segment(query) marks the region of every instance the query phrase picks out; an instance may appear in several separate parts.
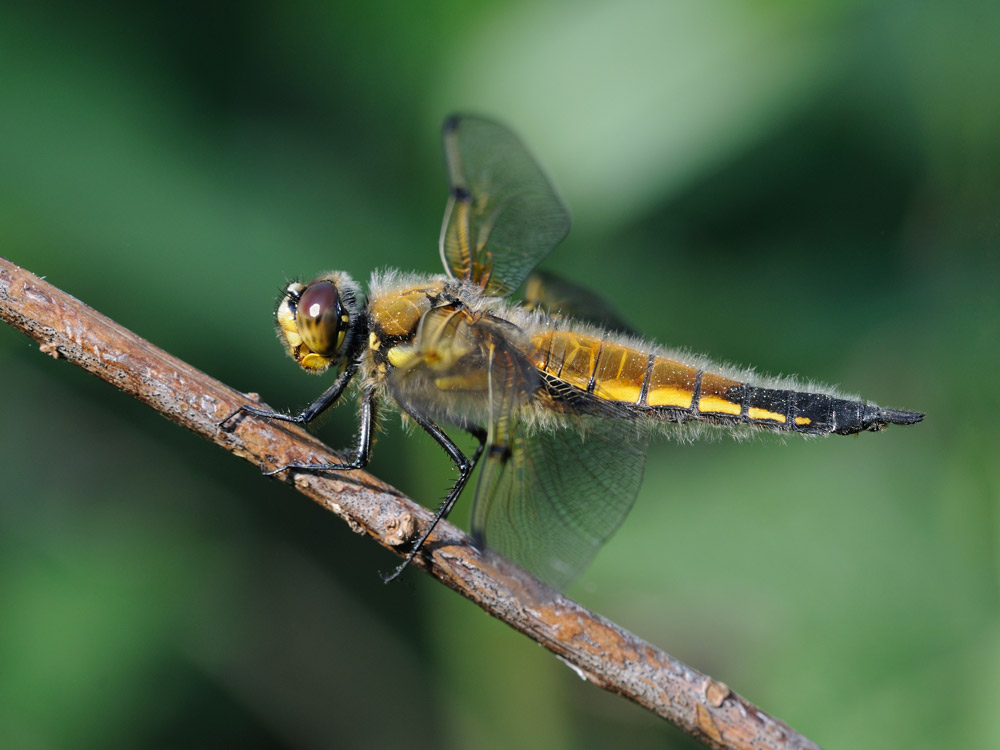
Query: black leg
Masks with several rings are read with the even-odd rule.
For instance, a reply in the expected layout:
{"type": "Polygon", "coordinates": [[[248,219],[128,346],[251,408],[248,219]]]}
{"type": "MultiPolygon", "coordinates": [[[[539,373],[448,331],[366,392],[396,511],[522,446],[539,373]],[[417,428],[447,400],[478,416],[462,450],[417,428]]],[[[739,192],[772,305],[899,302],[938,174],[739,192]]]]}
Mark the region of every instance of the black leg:
{"type": "Polygon", "coordinates": [[[264,418],[301,424],[306,424],[328,408],[340,397],[356,371],[357,365],[347,367],[330,387],[300,413],[296,415],[289,415],[244,404],[239,407],[224,419],[219,422],[220,429],[229,431],[233,427],[226,425],[238,415],[249,414],[264,418]]]}
{"type": "Polygon", "coordinates": [[[381,576],[386,584],[391,582],[400,576],[419,552],[439,521],[449,515],[485,449],[487,434],[485,430],[477,426],[462,427],[477,439],[478,444],[471,459],[467,458],[438,425],[417,414],[407,411],[408,415],[429,434],[434,438],[450,457],[459,471],[459,476],[449,491],[445,499],[438,509],[432,521],[416,541],[402,563],[390,574],[381,576]]]}
{"type": "MultiPolygon", "coordinates": [[[[342,471],[360,469],[366,467],[370,459],[372,439],[375,417],[375,408],[374,389],[367,388],[362,392],[360,415],[360,424],[357,444],[350,459],[342,463],[289,463],[264,473],[265,476],[271,476],[289,469],[307,470],[320,472],[327,471],[342,471]]],[[[298,421],[293,418],[286,421],[298,421]]],[[[308,408],[305,413],[310,412],[308,408]]]]}
{"type": "MultiPolygon", "coordinates": [[[[448,516],[467,483],[485,448],[487,437],[486,429],[473,425],[460,426],[476,438],[478,444],[471,458],[466,457],[441,428],[423,416],[404,409],[405,413],[434,438],[450,457],[459,471],[459,475],[431,522],[414,544],[404,560],[391,574],[382,576],[387,583],[396,579],[414,559],[440,520],[448,516]]],[[[263,474],[270,476],[291,469],[321,472],[354,470],[366,467],[370,458],[375,415],[374,390],[367,387],[362,394],[359,435],[352,457],[343,463],[289,463],[263,474]]],[[[226,424],[241,414],[301,424],[308,423],[335,402],[342,394],[357,368],[349,366],[337,379],[333,385],[298,415],[289,415],[243,404],[219,423],[221,429],[229,429],[226,424]]]]}

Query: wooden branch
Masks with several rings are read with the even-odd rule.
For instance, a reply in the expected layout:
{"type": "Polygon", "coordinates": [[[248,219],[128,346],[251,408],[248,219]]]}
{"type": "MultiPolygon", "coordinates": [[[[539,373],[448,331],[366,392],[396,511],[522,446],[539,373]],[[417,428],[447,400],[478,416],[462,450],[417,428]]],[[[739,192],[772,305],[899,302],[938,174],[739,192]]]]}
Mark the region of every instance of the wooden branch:
{"type": "MultiPolygon", "coordinates": [[[[758,709],[723,684],[691,668],[549,588],[498,556],[475,548],[466,534],[449,523],[441,523],[413,564],[553,652],[584,678],[649,709],[712,748],[802,749],[819,747],[781,722],[758,709]]],[[[217,423],[249,398],[161,350],[39,278],[0,257],[0,318],[38,342],[43,353],[72,362],[159,411],[162,415],[258,466],[272,467],[289,462],[327,462],[340,460],[324,444],[296,426],[250,418],[241,419],[233,434],[219,429],[217,423]]],[[[402,555],[417,529],[430,521],[432,513],[364,472],[353,471],[343,476],[296,473],[278,478],[345,520],[352,528],[402,555]]]]}

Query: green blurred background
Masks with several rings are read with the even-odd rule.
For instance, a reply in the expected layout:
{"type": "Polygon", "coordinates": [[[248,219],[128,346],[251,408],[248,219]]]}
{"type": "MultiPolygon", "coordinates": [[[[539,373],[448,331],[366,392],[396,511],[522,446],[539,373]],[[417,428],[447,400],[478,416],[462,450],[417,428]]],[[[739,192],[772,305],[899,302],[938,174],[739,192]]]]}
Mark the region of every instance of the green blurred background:
{"type": "MultiPolygon", "coordinates": [[[[1000,195],[1000,3],[715,1],[331,3],[297,0],[280,3],[13,3],[0,8],[0,252],[208,373],[283,408],[299,408],[325,387],[286,360],[271,331],[272,305],[284,281],[338,267],[363,280],[379,266],[438,272],[437,235],[446,195],[437,126],[451,110],[488,113],[517,129],[550,172],[574,214],[574,231],[545,267],[601,289],[651,338],[773,373],[793,373],[929,416],[920,426],[846,439],[656,444],[635,512],[569,594],[736,690],[827,747],[979,747],[1000,745],[997,432],[1000,307],[996,277],[1000,195]]],[[[228,743],[248,747],[694,747],[678,730],[583,681],[549,654],[415,571],[390,587],[377,579],[396,559],[293,492],[4,328],[0,332],[0,745],[13,748],[166,747],[228,743]]],[[[425,436],[406,438],[392,417],[371,471],[430,504],[451,479],[447,461],[425,436]]],[[[318,428],[333,447],[351,442],[356,416],[348,404],[318,428]]]]}

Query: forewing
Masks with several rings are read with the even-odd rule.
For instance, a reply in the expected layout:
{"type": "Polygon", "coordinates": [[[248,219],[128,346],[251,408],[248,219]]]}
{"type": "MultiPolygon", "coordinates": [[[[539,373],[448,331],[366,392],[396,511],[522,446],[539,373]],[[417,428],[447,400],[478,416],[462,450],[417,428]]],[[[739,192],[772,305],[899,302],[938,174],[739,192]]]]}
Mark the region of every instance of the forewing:
{"type": "Polygon", "coordinates": [[[521,565],[557,589],[565,587],[586,566],[606,539],[618,528],[632,506],[642,479],[647,447],[647,432],[636,421],[582,416],[564,430],[528,432],[528,426],[514,420],[495,435],[484,460],[472,514],[472,531],[477,540],[521,565]]]}
{"type": "Polygon", "coordinates": [[[477,117],[453,116],[444,121],[443,144],[450,185],[450,195],[441,232],[440,245],[442,261],[451,276],[478,284],[490,296],[506,296],[519,287],[530,272],[568,233],[570,225],[569,213],[540,167],[517,136],[500,124],[477,117]]]}

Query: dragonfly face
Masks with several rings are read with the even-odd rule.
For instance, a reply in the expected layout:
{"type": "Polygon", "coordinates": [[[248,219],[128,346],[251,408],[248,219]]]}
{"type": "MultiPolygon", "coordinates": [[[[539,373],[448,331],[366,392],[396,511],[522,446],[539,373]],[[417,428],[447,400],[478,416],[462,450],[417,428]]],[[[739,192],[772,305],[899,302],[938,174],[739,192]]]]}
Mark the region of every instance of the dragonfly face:
{"type": "Polygon", "coordinates": [[[343,366],[352,354],[359,328],[358,287],[348,275],[335,273],[319,277],[306,285],[296,282],[288,285],[275,313],[277,328],[290,356],[305,370],[320,373],[332,366],[343,366]]]}
{"type": "Polygon", "coordinates": [[[739,430],[773,430],[813,435],[850,434],[921,421],[923,414],[893,410],[823,392],[800,390],[787,382],[765,381],[743,373],[726,373],[710,362],[686,358],[633,336],[608,305],[588,291],[554,278],[533,277],[523,305],[507,299],[569,231],[569,214],[546,177],[517,137],[497,123],[474,117],[452,117],[445,121],[443,139],[451,191],[440,239],[444,276],[375,275],[364,305],[357,285],[344,273],[325,274],[306,285],[291,283],[276,312],[277,331],[291,357],[307,371],[338,370],[336,382],[300,415],[290,416],[245,406],[236,412],[305,423],[337,400],[356,373],[362,376],[360,438],[352,460],[336,465],[287,465],[277,470],[342,471],[367,464],[375,402],[392,403],[430,434],[454,460],[460,475],[437,515],[392,578],[415,556],[439,519],[447,516],[479,462],[471,528],[478,542],[496,549],[559,588],[572,580],[625,518],[639,489],[649,437],[699,423],[739,430]],[[467,458],[440,426],[442,422],[471,433],[479,443],[473,455],[467,458]]]}

